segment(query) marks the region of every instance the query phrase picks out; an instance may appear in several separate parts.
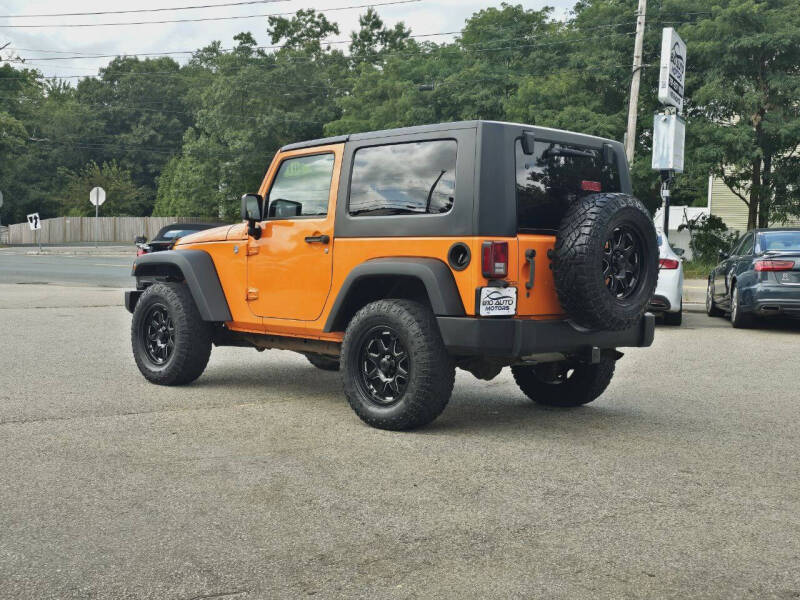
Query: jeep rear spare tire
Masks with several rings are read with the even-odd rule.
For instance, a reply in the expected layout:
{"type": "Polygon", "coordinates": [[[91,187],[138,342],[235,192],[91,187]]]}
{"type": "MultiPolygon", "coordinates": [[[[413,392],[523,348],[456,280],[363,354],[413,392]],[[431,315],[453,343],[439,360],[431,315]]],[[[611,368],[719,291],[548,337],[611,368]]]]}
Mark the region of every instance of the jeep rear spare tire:
{"type": "Polygon", "coordinates": [[[622,330],[634,326],[642,317],[655,290],[658,273],[658,248],[655,229],[648,211],[640,201],[630,195],[618,193],[591,194],[575,202],[567,211],[561,221],[557,237],[553,261],[554,278],[559,301],[569,317],[581,326],[592,329],[622,330]]]}

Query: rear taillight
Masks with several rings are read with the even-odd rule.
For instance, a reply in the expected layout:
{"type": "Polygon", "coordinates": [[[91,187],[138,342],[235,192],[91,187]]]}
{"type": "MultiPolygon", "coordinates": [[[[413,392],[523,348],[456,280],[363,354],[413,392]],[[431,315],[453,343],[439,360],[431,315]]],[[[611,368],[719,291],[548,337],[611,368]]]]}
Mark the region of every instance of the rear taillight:
{"type": "Polygon", "coordinates": [[[793,270],[795,262],[791,260],[756,260],[754,266],[755,271],[782,271],[793,270]]]}
{"type": "Polygon", "coordinates": [[[674,259],[666,258],[660,258],[659,261],[659,268],[664,269],[673,270],[678,268],[680,264],[678,260],[674,259]]]}
{"type": "Polygon", "coordinates": [[[139,248],[140,249],[137,249],[136,257],[141,256],[145,254],[145,252],[143,249],[139,248]]]}
{"type": "Polygon", "coordinates": [[[581,189],[585,191],[602,192],[602,186],[601,182],[596,181],[583,180],[581,183],[581,189]]]}
{"type": "Polygon", "coordinates": [[[508,242],[500,242],[495,241],[491,242],[484,242],[482,245],[482,272],[484,277],[488,279],[506,277],[508,273],[508,242]]]}

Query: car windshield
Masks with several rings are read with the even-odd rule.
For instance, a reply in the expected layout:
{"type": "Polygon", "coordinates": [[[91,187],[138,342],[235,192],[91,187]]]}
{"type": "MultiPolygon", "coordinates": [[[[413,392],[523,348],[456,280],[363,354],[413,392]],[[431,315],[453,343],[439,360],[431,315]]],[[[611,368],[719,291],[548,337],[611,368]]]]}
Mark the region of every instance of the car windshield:
{"type": "Polygon", "coordinates": [[[195,232],[198,230],[190,229],[174,229],[162,233],[157,239],[162,240],[170,240],[190,234],[195,232]]]}
{"type": "Polygon", "coordinates": [[[759,243],[761,251],[766,252],[800,252],[800,231],[779,231],[775,232],[766,232],[759,235],[759,243]]]}

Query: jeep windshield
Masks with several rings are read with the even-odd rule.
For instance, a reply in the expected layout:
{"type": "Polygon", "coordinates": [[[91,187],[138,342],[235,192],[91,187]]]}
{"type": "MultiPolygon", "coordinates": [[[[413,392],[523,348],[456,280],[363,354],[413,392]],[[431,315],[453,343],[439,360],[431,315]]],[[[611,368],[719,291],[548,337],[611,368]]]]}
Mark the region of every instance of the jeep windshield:
{"type": "Polygon", "coordinates": [[[535,141],[532,154],[524,154],[521,139],[515,142],[516,166],[517,230],[526,233],[553,233],[557,231],[562,217],[570,203],[588,194],[602,192],[621,192],[617,164],[608,164],[604,159],[604,153],[598,149],[547,141],[535,141]]]}

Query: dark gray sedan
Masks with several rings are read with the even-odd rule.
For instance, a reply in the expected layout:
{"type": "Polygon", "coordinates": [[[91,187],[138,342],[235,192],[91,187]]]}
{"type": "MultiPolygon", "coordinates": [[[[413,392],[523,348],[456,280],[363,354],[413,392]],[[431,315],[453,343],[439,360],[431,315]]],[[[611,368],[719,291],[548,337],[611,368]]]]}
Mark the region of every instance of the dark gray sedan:
{"type": "Polygon", "coordinates": [[[720,252],[721,261],[710,274],[706,298],[706,308],[708,316],[722,316],[729,313],[733,327],[744,327],[752,323],[754,317],[785,316],[800,318],[800,228],[754,229],[743,236],[728,253],[720,252]]]}

